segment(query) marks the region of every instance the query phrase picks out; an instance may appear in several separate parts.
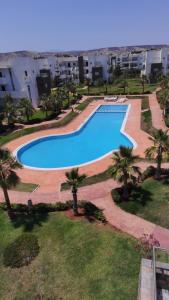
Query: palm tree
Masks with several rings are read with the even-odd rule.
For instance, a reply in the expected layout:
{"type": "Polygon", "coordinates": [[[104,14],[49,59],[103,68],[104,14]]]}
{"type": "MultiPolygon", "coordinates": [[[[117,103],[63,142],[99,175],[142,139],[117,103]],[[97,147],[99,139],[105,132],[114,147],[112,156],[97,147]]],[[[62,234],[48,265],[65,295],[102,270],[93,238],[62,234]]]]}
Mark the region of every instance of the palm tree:
{"type": "Polygon", "coordinates": [[[168,89],[169,87],[169,76],[164,76],[161,81],[160,83],[160,87],[163,89],[168,89]]]}
{"type": "Polygon", "coordinates": [[[126,93],[126,88],[128,87],[128,83],[127,80],[123,80],[123,82],[122,80],[120,85],[124,90],[123,91],[125,95],[126,93]]]}
{"type": "Polygon", "coordinates": [[[77,216],[78,214],[77,195],[77,192],[79,184],[83,182],[82,181],[86,178],[86,174],[79,175],[78,171],[80,170],[77,168],[75,168],[70,171],[71,172],[66,172],[65,174],[67,178],[67,183],[72,187],[73,201],[73,207],[74,215],[77,216]]]}
{"type": "Polygon", "coordinates": [[[161,90],[159,96],[160,94],[160,104],[162,105],[163,109],[163,113],[165,116],[166,112],[166,108],[168,111],[169,105],[169,89],[166,88],[161,90]]]}
{"type": "Polygon", "coordinates": [[[145,91],[145,83],[147,82],[147,78],[146,75],[142,75],[141,79],[142,91],[143,95],[145,91]]]}
{"type": "Polygon", "coordinates": [[[153,146],[150,147],[146,149],[145,153],[148,158],[157,160],[156,161],[157,165],[155,176],[156,179],[159,180],[161,175],[161,165],[164,158],[168,159],[169,157],[169,140],[168,131],[163,131],[162,129],[158,129],[153,132],[152,137],[149,137],[149,139],[153,142],[153,146]]]}
{"type": "Polygon", "coordinates": [[[11,218],[12,216],[12,209],[10,201],[8,192],[8,188],[10,188],[14,186],[19,183],[20,180],[18,176],[14,170],[18,168],[21,168],[21,165],[15,160],[7,149],[0,149],[0,185],[3,191],[6,204],[9,217],[11,218]]]}
{"type": "Polygon", "coordinates": [[[42,98],[40,102],[41,110],[45,113],[46,119],[48,115],[48,110],[49,112],[52,108],[52,102],[51,97],[42,96],[42,98]]]}
{"type": "Polygon", "coordinates": [[[141,173],[139,167],[133,165],[139,157],[135,155],[133,155],[133,149],[128,147],[120,146],[119,152],[114,152],[112,159],[114,164],[113,165],[110,169],[111,176],[116,180],[123,184],[123,193],[122,195],[125,200],[128,200],[129,195],[128,182],[132,182],[136,183],[137,178],[136,178],[135,174],[141,175],[141,173]]]}
{"type": "Polygon", "coordinates": [[[28,123],[30,119],[30,116],[32,116],[34,111],[34,109],[32,105],[32,104],[29,99],[25,98],[21,98],[19,102],[19,109],[20,107],[22,114],[23,112],[24,117],[26,117],[27,121],[28,123]]]}
{"type": "Polygon", "coordinates": [[[90,78],[86,78],[85,82],[87,87],[88,93],[89,96],[89,91],[91,84],[91,79],[90,78]]]}
{"type": "Polygon", "coordinates": [[[8,125],[12,125],[14,124],[14,120],[16,116],[16,108],[14,104],[14,102],[11,96],[9,95],[11,94],[6,94],[4,98],[4,102],[3,109],[5,116],[7,120],[8,125]]]}

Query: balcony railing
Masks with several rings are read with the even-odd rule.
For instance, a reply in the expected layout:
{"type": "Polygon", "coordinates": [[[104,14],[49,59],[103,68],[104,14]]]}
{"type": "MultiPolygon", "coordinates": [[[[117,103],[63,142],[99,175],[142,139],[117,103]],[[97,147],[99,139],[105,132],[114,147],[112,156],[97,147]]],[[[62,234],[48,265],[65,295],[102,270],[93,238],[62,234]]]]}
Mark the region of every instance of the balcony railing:
{"type": "Polygon", "coordinates": [[[4,77],[0,77],[0,85],[6,85],[7,83],[7,79],[4,77]]]}

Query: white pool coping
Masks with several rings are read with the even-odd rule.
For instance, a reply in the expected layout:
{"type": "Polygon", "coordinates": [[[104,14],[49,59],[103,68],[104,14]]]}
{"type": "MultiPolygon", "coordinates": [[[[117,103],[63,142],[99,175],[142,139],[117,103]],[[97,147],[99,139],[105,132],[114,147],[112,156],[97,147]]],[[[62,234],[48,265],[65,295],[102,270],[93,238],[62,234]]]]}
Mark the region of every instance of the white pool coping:
{"type": "MultiPolygon", "coordinates": [[[[128,107],[125,113],[125,116],[121,127],[120,132],[125,136],[131,141],[133,145],[133,149],[136,149],[138,145],[137,144],[135,140],[128,134],[125,132],[125,128],[129,113],[129,112],[131,108],[131,104],[127,104],[123,103],[124,104],[118,103],[120,104],[112,103],[107,103],[103,104],[99,104],[92,112],[81,124],[77,129],[69,132],[68,133],[56,134],[47,135],[33,139],[23,144],[18,147],[13,151],[13,155],[20,164],[25,168],[34,170],[49,171],[64,170],[69,169],[76,168],[88,165],[103,159],[104,158],[114,153],[115,152],[119,151],[119,149],[115,149],[94,160],[92,160],[82,164],[69,166],[65,167],[53,168],[41,168],[28,166],[21,163],[19,159],[17,153],[18,155],[19,150],[35,141],[43,139],[49,137],[61,136],[70,135],[73,133],[75,133],[81,130],[81,129],[89,120],[95,113],[97,111],[100,106],[106,105],[123,106],[121,105],[128,106],[128,107]]],[[[113,112],[116,113],[116,112],[117,111],[113,112]]]]}

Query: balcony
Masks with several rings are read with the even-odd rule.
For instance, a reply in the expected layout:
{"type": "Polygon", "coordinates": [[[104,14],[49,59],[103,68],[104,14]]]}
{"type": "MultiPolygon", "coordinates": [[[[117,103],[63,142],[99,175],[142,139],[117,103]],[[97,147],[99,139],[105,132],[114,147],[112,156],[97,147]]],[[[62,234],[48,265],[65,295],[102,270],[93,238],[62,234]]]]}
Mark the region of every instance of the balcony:
{"type": "Polygon", "coordinates": [[[19,91],[0,91],[0,98],[4,98],[6,96],[4,95],[10,94],[13,99],[15,99],[27,97],[27,92],[23,90],[19,91]]]}
{"type": "Polygon", "coordinates": [[[7,83],[7,79],[4,77],[0,77],[0,85],[6,85],[7,83]]]}

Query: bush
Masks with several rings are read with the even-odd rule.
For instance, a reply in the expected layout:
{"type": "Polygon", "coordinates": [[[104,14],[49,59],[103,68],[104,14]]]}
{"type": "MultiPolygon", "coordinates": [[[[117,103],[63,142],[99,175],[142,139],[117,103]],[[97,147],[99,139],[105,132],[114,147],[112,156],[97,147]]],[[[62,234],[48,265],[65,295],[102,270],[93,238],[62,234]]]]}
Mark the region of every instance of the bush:
{"type": "Polygon", "coordinates": [[[39,246],[38,241],[36,236],[32,234],[22,234],[14,241],[7,246],[4,252],[4,254],[3,261],[5,266],[13,268],[17,268],[30,264],[33,259],[38,255],[39,251],[39,246]]]}
{"type": "Polygon", "coordinates": [[[155,174],[156,168],[153,166],[148,166],[146,170],[142,173],[142,179],[143,181],[150,177],[154,176],[155,174]]]}
{"type": "Polygon", "coordinates": [[[117,203],[117,204],[121,202],[121,200],[120,189],[116,188],[118,189],[114,189],[111,191],[112,197],[115,203],[117,203]]]}
{"type": "Polygon", "coordinates": [[[100,209],[92,203],[90,202],[81,201],[79,204],[81,208],[82,207],[83,207],[85,211],[85,215],[89,217],[93,217],[98,220],[104,223],[106,222],[106,219],[101,209],[100,209]]]}

